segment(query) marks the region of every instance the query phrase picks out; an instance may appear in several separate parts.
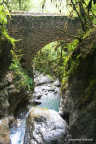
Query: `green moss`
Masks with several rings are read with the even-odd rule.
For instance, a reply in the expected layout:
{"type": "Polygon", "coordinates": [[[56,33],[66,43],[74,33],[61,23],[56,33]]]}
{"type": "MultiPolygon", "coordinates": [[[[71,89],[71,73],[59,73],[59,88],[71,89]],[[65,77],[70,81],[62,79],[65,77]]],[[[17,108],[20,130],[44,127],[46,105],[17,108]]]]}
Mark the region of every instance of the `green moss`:
{"type": "Polygon", "coordinates": [[[78,45],[79,44],[79,40],[77,39],[74,40],[70,43],[69,43],[64,47],[68,47],[67,48],[70,53],[72,53],[78,45]]]}
{"type": "Polygon", "coordinates": [[[14,79],[14,83],[18,89],[23,88],[25,88],[27,90],[33,90],[34,86],[34,82],[32,78],[29,77],[27,73],[22,67],[19,61],[19,59],[17,55],[16,55],[14,51],[11,51],[13,57],[12,62],[9,69],[12,71],[13,71],[14,79]]]}
{"type": "Polygon", "coordinates": [[[96,28],[92,28],[90,29],[84,34],[83,35],[83,39],[85,39],[91,35],[91,33],[93,33],[96,29],[96,28]]]}
{"type": "Polygon", "coordinates": [[[68,77],[66,77],[62,79],[61,84],[61,91],[65,90],[66,88],[67,90],[68,84],[68,77]]]}

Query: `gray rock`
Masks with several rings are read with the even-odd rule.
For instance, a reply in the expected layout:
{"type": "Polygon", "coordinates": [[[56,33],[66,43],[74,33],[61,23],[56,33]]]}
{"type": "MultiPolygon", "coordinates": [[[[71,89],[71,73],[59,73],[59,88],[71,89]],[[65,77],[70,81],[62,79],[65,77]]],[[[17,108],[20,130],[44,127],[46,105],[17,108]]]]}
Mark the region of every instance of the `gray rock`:
{"type": "Polygon", "coordinates": [[[32,108],[31,112],[30,112],[26,122],[27,124],[25,134],[24,140],[24,144],[69,144],[68,140],[67,142],[68,134],[68,127],[66,123],[60,116],[58,113],[52,110],[48,110],[43,108],[32,108]]]}
{"type": "Polygon", "coordinates": [[[33,105],[32,106],[38,105],[41,104],[41,100],[35,99],[31,99],[33,100],[29,100],[29,103],[33,105]]]}
{"type": "Polygon", "coordinates": [[[35,85],[39,85],[46,84],[50,83],[54,81],[51,77],[42,75],[41,73],[39,76],[34,79],[35,81],[35,85]]]}
{"type": "Polygon", "coordinates": [[[60,84],[59,80],[56,80],[54,83],[55,86],[60,87],[60,84]]]}

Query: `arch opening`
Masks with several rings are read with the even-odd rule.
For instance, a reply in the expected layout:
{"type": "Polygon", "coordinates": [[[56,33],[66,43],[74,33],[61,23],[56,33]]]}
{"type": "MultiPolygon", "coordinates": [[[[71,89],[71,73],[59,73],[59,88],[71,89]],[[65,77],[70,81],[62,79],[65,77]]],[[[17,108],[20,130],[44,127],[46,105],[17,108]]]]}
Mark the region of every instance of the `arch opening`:
{"type": "Polygon", "coordinates": [[[58,78],[60,81],[62,77],[64,72],[63,69],[64,71],[63,67],[64,69],[64,61],[68,54],[68,49],[66,47],[66,42],[65,44],[64,40],[58,40],[60,41],[55,41],[48,44],[43,47],[34,55],[33,62],[33,69],[34,69],[42,73],[47,74],[55,78],[58,78]]]}

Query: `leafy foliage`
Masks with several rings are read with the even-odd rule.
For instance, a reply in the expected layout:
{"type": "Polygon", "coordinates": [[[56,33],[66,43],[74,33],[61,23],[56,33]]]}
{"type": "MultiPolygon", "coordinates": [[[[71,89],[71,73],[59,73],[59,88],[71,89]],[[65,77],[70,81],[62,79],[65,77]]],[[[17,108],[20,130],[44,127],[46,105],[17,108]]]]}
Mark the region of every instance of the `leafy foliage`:
{"type": "Polygon", "coordinates": [[[10,14],[8,8],[8,0],[4,0],[3,2],[0,0],[0,40],[6,39],[9,40],[13,47],[15,47],[15,42],[16,40],[10,36],[8,34],[6,26],[7,24],[7,17],[9,16],[10,18],[10,14]]]}
{"type": "MultiPolygon", "coordinates": [[[[67,72],[67,69],[68,61],[72,53],[78,44],[78,40],[74,40],[71,44],[64,44],[64,41],[55,42],[48,45],[38,52],[33,61],[35,69],[46,74],[48,74],[52,76],[57,77],[62,81],[62,79],[68,76],[69,72],[68,70],[67,72]]],[[[75,63],[74,66],[75,68],[75,63]]],[[[70,72],[72,71],[71,69],[70,72]]]]}
{"type": "Polygon", "coordinates": [[[7,15],[9,15],[9,12],[6,5],[4,4],[6,3],[4,3],[0,0],[0,38],[2,38],[2,36],[6,36],[5,33],[7,21],[7,15]]]}
{"type": "Polygon", "coordinates": [[[17,56],[13,50],[11,50],[12,55],[13,57],[12,62],[10,66],[10,70],[13,71],[14,77],[14,82],[18,89],[19,88],[20,89],[21,88],[25,88],[27,90],[33,90],[34,86],[34,84],[33,79],[29,77],[22,67],[19,61],[19,57],[17,56]]]}
{"type": "MultiPolygon", "coordinates": [[[[93,24],[96,24],[96,0],[65,0],[67,1],[64,3],[64,1],[60,0],[51,0],[52,4],[53,2],[54,4],[55,5],[58,10],[59,8],[60,13],[62,13],[62,5],[66,5],[64,4],[66,3],[67,4],[67,8],[69,12],[69,14],[71,17],[78,16],[81,22],[82,28],[82,29],[85,33],[89,28],[93,26],[93,24]]],[[[47,0],[43,0],[42,7],[43,8],[44,8],[46,1],[47,0]]]]}
{"type": "Polygon", "coordinates": [[[96,5],[96,0],[90,0],[88,4],[88,12],[92,7],[92,1],[94,5],[95,3],[96,5]]]}
{"type": "Polygon", "coordinates": [[[68,3],[69,1],[68,5],[70,5],[73,9],[74,13],[75,11],[76,13],[79,18],[80,19],[83,31],[86,32],[88,29],[89,31],[89,28],[93,27],[94,22],[92,22],[96,20],[96,8],[95,10],[96,4],[96,0],[69,0],[68,3]]]}
{"type": "Polygon", "coordinates": [[[31,6],[31,0],[10,0],[8,4],[9,9],[12,10],[29,10],[31,6]]]}
{"type": "MultiPolygon", "coordinates": [[[[55,5],[56,9],[58,9],[60,14],[61,12],[62,14],[62,9],[63,11],[62,6],[64,2],[65,5],[65,2],[61,0],[51,0],[51,3],[55,5]]],[[[46,1],[48,0],[42,0],[42,9],[44,9],[46,5],[46,1]]]]}

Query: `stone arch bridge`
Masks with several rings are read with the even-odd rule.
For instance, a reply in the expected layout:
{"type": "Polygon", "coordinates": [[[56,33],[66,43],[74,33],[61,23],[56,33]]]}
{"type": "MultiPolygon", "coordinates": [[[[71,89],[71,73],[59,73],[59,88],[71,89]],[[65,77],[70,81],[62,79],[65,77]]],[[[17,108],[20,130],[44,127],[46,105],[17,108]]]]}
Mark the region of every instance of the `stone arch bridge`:
{"type": "Polygon", "coordinates": [[[17,49],[21,49],[23,54],[23,59],[24,57],[26,67],[30,67],[31,62],[32,60],[32,56],[39,50],[47,44],[54,41],[63,40],[66,42],[72,41],[74,39],[73,35],[76,36],[80,30],[80,23],[78,19],[73,19],[69,17],[65,16],[61,16],[52,14],[51,15],[45,14],[41,14],[23,13],[12,13],[11,15],[11,19],[8,20],[8,31],[10,35],[17,39],[20,39],[20,41],[16,43],[16,47],[17,49]]]}

